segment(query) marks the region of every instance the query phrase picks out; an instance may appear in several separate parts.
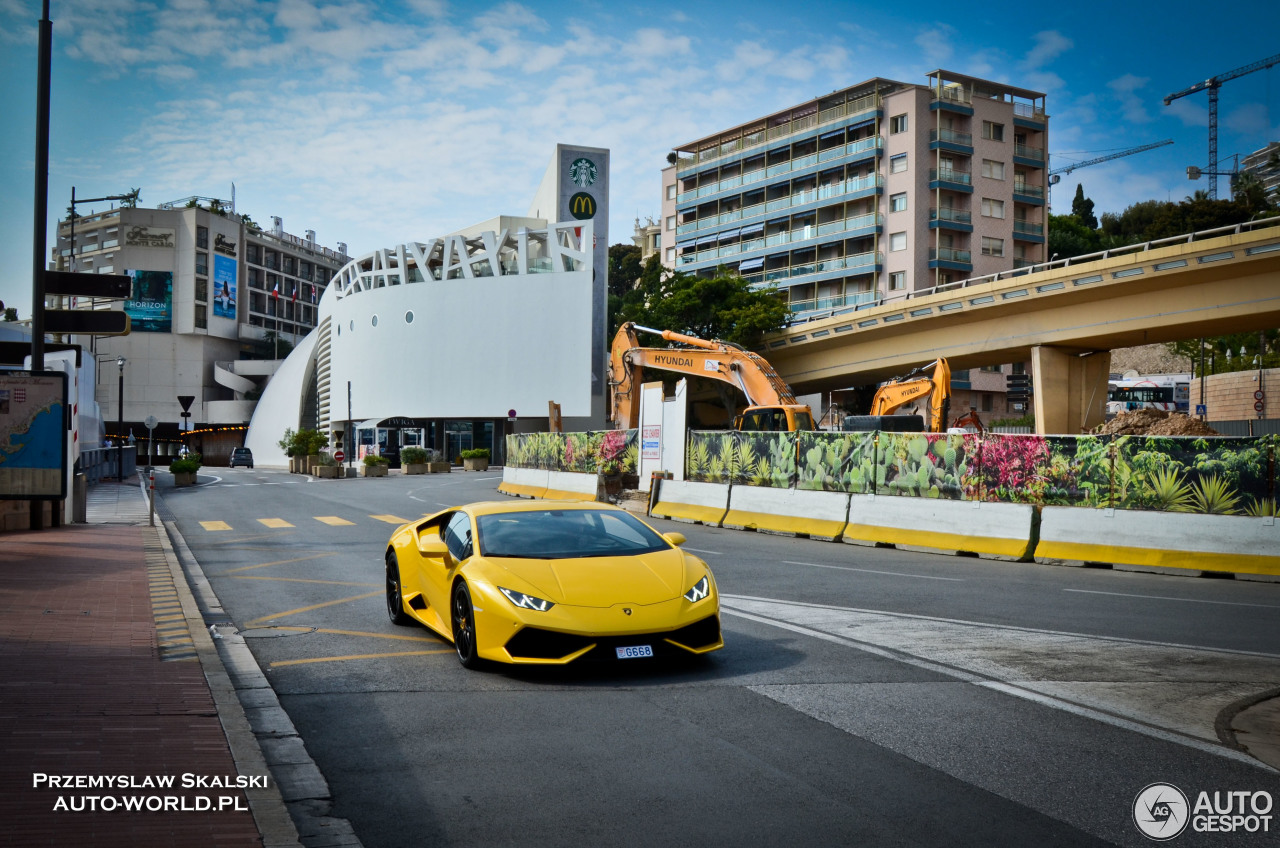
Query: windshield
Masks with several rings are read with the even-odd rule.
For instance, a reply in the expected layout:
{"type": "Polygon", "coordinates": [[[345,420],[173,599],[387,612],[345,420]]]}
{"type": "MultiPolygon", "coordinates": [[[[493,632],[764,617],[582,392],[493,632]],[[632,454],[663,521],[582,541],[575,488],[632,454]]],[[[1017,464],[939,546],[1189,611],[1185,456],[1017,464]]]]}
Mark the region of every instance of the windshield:
{"type": "Polygon", "coordinates": [[[653,530],[628,513],[603,510],[576,510],[551,509],[539,511],[525,511],[477,516],[480,552],[483,556],[548,559],[635,555],[670,549],[670,544],[653,530]]]}

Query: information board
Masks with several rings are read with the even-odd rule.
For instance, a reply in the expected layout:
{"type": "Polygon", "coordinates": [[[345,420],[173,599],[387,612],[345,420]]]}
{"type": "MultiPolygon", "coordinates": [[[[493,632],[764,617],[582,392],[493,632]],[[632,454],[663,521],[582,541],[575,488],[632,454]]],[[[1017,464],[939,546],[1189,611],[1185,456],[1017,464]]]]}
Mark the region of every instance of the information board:
{"type": "Polygon", "coordinates": [[[66,423],[67,375],[59,372],[0,371],[0,499],[62,499],[66,497],[67,428],[66,423]]]}

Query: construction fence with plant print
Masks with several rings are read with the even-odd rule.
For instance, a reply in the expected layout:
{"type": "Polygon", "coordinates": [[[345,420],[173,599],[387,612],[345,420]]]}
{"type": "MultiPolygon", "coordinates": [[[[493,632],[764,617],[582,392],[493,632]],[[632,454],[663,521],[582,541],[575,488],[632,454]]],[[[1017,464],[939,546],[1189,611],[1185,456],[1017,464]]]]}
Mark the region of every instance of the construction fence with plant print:
{"type": "Polygon", "coordinates": [[[569,433],[531,433],[511,434],[506,437],[506,463],[512,467],[606,475],[633,475],[637,473],[639,453],[639,430],[631,429],[569,433]]]}
{"type": "Polygon", "coordinates": [[[1278,437],[1233,438],[1121,436],[1052,436],[810,431],[796,433],[692,431],[688,435],[685,474],[689,481],[853,493],[1018,503],[1255,516],[1276,515],[1278,437]]]}

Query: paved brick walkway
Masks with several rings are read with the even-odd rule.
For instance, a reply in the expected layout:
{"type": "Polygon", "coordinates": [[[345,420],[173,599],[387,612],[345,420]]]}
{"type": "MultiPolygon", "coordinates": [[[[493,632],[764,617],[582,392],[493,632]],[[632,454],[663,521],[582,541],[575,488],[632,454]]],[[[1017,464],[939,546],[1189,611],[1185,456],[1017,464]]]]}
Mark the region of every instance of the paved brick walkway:
{"type": "Polygon", "coordinates": [[[163,629],[171,625],[164,582],[156,580],[155,556],[161,556],[157,528],[124,523],[77,525],[40,531],[0,533],[0,837],[4,845],[159,846],[262,846],[262,841],[243,789],[181,789],[183,776],[235,779],[237,771],[200,662],[188,652],[163,651],[157,621],[163,629]],[[173,777],[175,789],[54,788],[33,785],[37,774],[78,777],[118,776],[136,781],[173,777]],[[147,804],[228,804],[223,811],[72,811],[87,805],[123,805],[129,797],[147,804]]]}

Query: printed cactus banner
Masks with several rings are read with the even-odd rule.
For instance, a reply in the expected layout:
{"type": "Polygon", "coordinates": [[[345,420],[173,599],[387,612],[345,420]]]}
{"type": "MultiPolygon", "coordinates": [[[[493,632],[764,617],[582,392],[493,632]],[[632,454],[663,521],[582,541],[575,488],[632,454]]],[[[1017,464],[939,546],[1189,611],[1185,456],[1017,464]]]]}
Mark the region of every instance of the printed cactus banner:
{"type": "Polygon", "coordinates": [[[533,433],[511,434],[506,437],[507,463],[515,467],[584,473],[637,474],[639,449],[638,429],[626,430],[592,431],[577,433],[533,433]]]}
{"type": "Polygon", "coordinates": [[[1108,506],[1113,459],[1110,448],[1111,436],[1080,436],[1076,437],[1021,435],[989,435],[982,438],[979,461],[981,472],[981,499],[989,501],[1045,505],[1108,506]]]}
{"type": "Polygon", "coordinates": [[[962,434],[889,433],[880,432],[877,439],[875,493],[889,495],[957,499],[971,499],[976,496],[979,480],[977,465],[978,453],[978,436],[962,434]]]}
{"type": "Polygon", "coordinates": [[[720,431],[689,431],[686,452],[686,479],[697,482],[724,483],[789,489],[795,485],[796,469],[795,453],[796,439],[793,433],[720,431]]]}
{"type": "Polygon", "coordinates": [[[797,488],[820,491],[862,493],[874,492],[876,467],[875,460],[875,432],[838,432],[806,431],[798,433],[799,448],[798,453],[797,488]]]}

